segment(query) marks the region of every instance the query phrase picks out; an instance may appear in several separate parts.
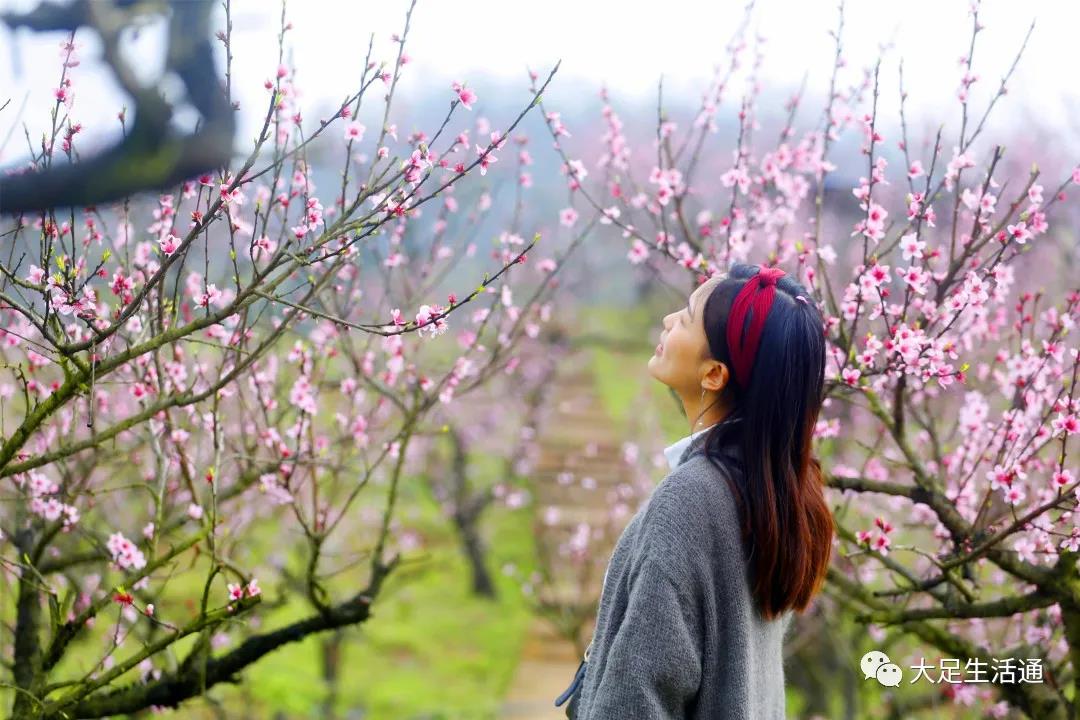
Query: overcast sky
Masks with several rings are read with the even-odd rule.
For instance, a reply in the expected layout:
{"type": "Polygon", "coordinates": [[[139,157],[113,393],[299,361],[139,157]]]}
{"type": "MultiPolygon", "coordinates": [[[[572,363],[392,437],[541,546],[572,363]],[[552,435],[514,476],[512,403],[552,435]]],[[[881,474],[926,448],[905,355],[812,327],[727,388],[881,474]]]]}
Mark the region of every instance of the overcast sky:
{"type": "MultiPolygon", "coordinates": [[[[581,90],[606,84],[617,101],[655,98],[657,79],[664,73],[666,96],[696,102],[744,9],[740,1],[669,0],[649,5],[605,0],[546,0],[542,3],[483,0],[419,0],[414,14],[408,51],[412,61],[403,96],[446,92],[452,80],[468,80],[480,87],[499,80],[525,87],[525,66],[544,71],[561,57],[563,69],[547,99],[555,107],[596,100],[581,90]]],[[[957,60],[966,50],[971,28],[967,2],[934,0],[854,0],[846,7],[845,56],[852,70],[873,63],[881,43],[893,43],[882,68],[882,110],[887,113],[896,105],[898,60],[903,57],[911,114],[957,124],[955,97],[961,73],[957,60]]],[[[997,121],[1021,125],[1035,118],[1061,129],[1068,142],[1080,127],[1070,119],[1079,107],[1077,84],[1069,75],[1076,66],[1075,31],[1080,25],[1080,4],[1063,0],[987,1],[979,12],[986,29],[980,34],[974,61],[979,79],[972,92],[976,102],[993,91],[1012,60],[1033,18],[1036,28],[997,121]]],[[[408,1],[293,0],[287,12],[296,27],[289,39],[308,103],[339,101],[357,84],[369,33],[374,32],[378,57],[391,57],[390,35],[401,30],[408,1]]],[[[759,0],[752,24],[767,41],[762,77],[767,88],[792,92],[807,70],[809,95],[822,100],[827,83],[837,5],[831,0],[759,0]]],[[[0,38],[0,105],[9,97],[12,103],[0,115],[0,143],[25,103],[17,131],[0,157],[4,165],[26,155],[23,121],[40,137],[59,70],[58,35],[38,36],[1,29],[0,38]]],[[[235,86],[244,110],[243,126],[249,136],[266,99],[261,84],[276,68],[276,34],[280,5],[269,0],[234,0],[235,86]]],[[[81,35],[83,64],[75,70],[76,115],[92,134],[113,132],[115,114],[125,99],[100,64],[98,43],[84,30],[81,35]]],[[[150,29],[129,49],[144,77],[151,78],[162,63],[161,35],[150,29]]],[[[0,0],[3,10],[32,8],[32,0],[0,0]]]]}

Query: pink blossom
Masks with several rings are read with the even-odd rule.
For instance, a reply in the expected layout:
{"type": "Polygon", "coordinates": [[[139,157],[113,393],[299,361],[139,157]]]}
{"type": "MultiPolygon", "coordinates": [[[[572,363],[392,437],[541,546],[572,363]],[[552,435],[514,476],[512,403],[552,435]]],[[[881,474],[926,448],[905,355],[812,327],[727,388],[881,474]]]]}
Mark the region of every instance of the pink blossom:
{"type": "Polygon", "coordinates": [[[574,225],[578,218],[578,212],[573,208],[565,208],[560,213],[560,224],[566,227],[570,227],[574,225]]]}
{"type": "Polygon", "coordinates": [[[198,297],[198,305],[202,307],[208,307],[213,304],[217,304],[222,297],[222,292],[217,288],[215,284],[209,284],[205,292],[198,297]]]}
{"type": "Polygon", "coordinates": [[[640,264],[646,260],[648,256],[648,247],[642,240],[635,238],[628,254],[628,258],[631,264],[640,264]]]}
{"type": "Polygon", "coordinates": [[[725,171],[720,177],[721,184],[725,187],[731,187],[736,184],[742,194],[747,194],[750,182],[750,177],[745,167],[738,166],[725,171]]]}
{"type": "Polygon", "coordinates": [[[563,135],[570,137],[571,135],[561,120],[561,114],[557,112],[548,112],[546,116],[547,121],[552,133],[556,138],[563,135]]]}
{"type": "Polygon", "coordinates": [[[166,256],[172,256],[177,250],[180,244],[180,239],[172,234],[167,234],[159,240],[159,247],[166,256]]]}
{"type": "Polygon", "coordinates": [[[1008,235],[1019,244],[1025,244],[1028,239],[1032,237],[1031,233],[1027,229],[1025,222],[1020,222],[1014,225],[1011,224],[1007,226],[1007,231],[1008,235]]]}
{"type": "Polygon", "coordinates": [[[1022,488],[1017,485],[1012,485],[1003,492],[1005,502],[1011,505],[1016,505],[1024,500],[1026,496],[1022,488]]]}
{"type": "Polygon", "coordinates": [[[317,410],[317,403],[314,395],[315,389],[306,376],[301,375],[295,382],[290,391],[289,400],[291,404],[309,415],[314,415],[317,410]]]}
{"type": "Polygon", "coordinates": [[[364,125],[358,122],[354,121],[347,124],[344,131],[344,137],[347,142],[358,142],[362,141],[366,129],[364,125]]]}
{"type": "Polygon", "coordinates": [[[461,103],[465,108],[470,110],[472,109],[472,105],[477,99],[476,94],[471,90],[465,87],[461,83],[455,82],[452,85],[452,89],[456,92],[461,103]]]}
{"type": "Polygon", "coordinates": [[[901,270],[901,279],[916,293],[922,296],[926,294],[931,276],[929,272],[916,266],[912,266],[905,269],[901,270]]]}
{"type": "Polygon", "coordinates": [[[476,145],[476,150],[480,157],[480,172],[482,176],[486,174],[489,164],[497,161],[497,158],[493,155],[494,147],[491,147],[490,151],[481,147],[476,145]]]}
{"type": "Polygon", "coordinates": [[[1033,235],[1045,233],[1048,228],[1045,213],[1038,211],[1031,213],[1029,219],[1028,226],[1033,235]]]}
{"type": "Polygon", "coordinates": [[[587,177],[588,173],[582,161],[577,159],[573,159],[568,161],[567,165],[564,168],[570,175],[580,183],[582,181],[587,177]]]}
{"type": "Polygon", "coordinates": [[[866,276],[870,279],[872,286],[880,288],[883,285],[889,283],[891,279],[890,274],[890,265],[875,264],[871,266],[866,276]]]}
{"type": "MultiPolygon", "coordinates": [[[[418,312],[415,317],[416,323],[422,326],[417,332],[420,337],[427,333],[432,338],[446,331],[448,326],[447,322],[443,316],[444,312],[444,308],[437,304],[432,305],[422,304],[418,312]]],[[[504,292],[504,300],[507,298],[504,292]]]]}
{"type": "Polygon", "coordinates": [[[927,242],[918,240],[917,234],[912,233],[901,237],[901,245],[904,260],[909,261],[914,258],[923,258],[924,256],[922,251],[927,242]]]}
{"type": "Polygon", "coordinates": [[[1059,547],[1064,550],[1068,550],[1074,552],[1080,550],[1080,527],[1073,527],[1071,533],[1068,537],[1061,541],[1059,547]]]}
{"type": "Polygon", "coordinates": [[[1077,434],[1080,430],[1080,419],[1074,414],[1067,415],[1060,413],[1052,420],[1051,425],[1053,431],[1053,435],[1063,434],[1067,436],[1077,434]]]}
{"type": "Polygon", "coordinates": [[[107,548],[112,556],[112,560],[120,567],[125,570],[140,569],[146,566],[145,557],[135,544],[128,540],[120,531],[112,534],[107,542],[107,548]]]}
{"type": "Polygon", "coordinates": [[[1056,490],[1061,490],[1075,482],[1075,478],[1070,470],[1065,469],[1054,473],[1052,480],[1052,487],[1056,490]]]}
{"type": "Polygon", "coordinates": [[[945,179],[946,188],[951,191],[960,172],[964,169],[974,167],[975,163],[969,152],[960,153],[959,147],[954,147],[954,153],[952,158],[948,164],[945,179]]]}
{"type": "Polygon", "coordinates": [[[244,588],[242,585],[235,583],[228,583],[227,588],[230,601],[237,601],[242,599],[244,595],[244,588]]]}
{"type": "Polygon", "coordinates": [[[884,533],[889,533],[894,529],[893,525],[880,515],[875,518],[875,525],[884,533]]]}
{"type": "Polygon", "coordinates": [[[557,262],[551,258],[545,258],[536,263],[536,270],[541,274],[550,274],[557,266],[557,262]]]}
{"type": "Polygon", "coordinates": [[[620,217],[621,212],[617,206],[611,206],[611,207],[604,209],[600,221],[601,224],[612,224],[612,222],[620,217]]]}
{"type": "Polygon", "coordinates": [[[273,473],[268,473],[260,476],[260,491],[266,494],[272,505],[283,505],[291,503],[294,498],[277,480],[273,473]]]}

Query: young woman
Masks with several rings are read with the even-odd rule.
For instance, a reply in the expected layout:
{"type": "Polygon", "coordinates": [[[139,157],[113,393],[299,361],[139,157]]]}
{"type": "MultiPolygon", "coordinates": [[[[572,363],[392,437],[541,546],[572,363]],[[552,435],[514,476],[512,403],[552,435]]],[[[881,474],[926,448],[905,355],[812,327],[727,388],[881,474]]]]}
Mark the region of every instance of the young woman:
{"type": "Polygon", "coordinates": [[[647,366],[651,375],[672,389],[682,401],[692,433],[664,451],[672,469],[623,531],[606,571],[594,636],[574,682],[557,704],[572,696],[566,715],[573,720],[722,719],[772,720],[785,718],[783,639],[795,611],[803,612],[821,586],[831,554],[833,520],[825,500],[820,465],[812,455],[812,437],[823,399],[825,348],[823,317],[804,288],[778,268],[736,264],[726,277],[713,277],[693,291],[686,306],[666,316],[656,351],[647,366]]]}

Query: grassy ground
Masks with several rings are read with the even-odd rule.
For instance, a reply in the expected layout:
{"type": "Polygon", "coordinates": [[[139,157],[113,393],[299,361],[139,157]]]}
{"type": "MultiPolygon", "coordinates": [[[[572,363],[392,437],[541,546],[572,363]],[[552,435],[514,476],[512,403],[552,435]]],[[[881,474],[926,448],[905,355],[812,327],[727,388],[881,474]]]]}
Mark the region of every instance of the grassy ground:
{"type": "MultiPolygon", "coordinates": [[[[445,720],[494,717],[514,668],[530,614],[515,583],[499,571],[508,561],[527,568],[533,551],[529,510],[498,510],[487,517],[486,526],[490,550],[489,565],[499,586],[499,598],[493,601],[472,596],[468,584],[469,573],[451,527],[438,514],[434,503],[417,490],[419,482],[408,482],[402,500],[403,511],[411,516],[407,524],[426,538],[426,560],[402,566],[389,580],[373,609],[373,618],[362,626],[348,631],[342,645],[338,706],[338,716],[377,719],[425,718],[445,720]]],[[[286,717],[307,718],[319,715],[328,689],[322,678],[319,641],[311,640],[275,653],[246,676],[251,699],[264,717],[277,710],[286,717]]]]}

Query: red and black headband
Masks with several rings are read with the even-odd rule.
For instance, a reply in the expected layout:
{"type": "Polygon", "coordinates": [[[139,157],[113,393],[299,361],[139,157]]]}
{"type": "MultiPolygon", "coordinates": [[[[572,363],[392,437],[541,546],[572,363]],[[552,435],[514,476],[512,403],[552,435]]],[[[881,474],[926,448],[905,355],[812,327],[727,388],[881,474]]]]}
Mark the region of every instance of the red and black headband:
{"type": "Polygon", "coordinates": [[[727,323],[726,338],[735,376],[739,384],[744,388],[748,387],[752,367],[763,330],[764,325],[775,296],[777,281],[786,274],[782,269],[774,267],[770,268],[759,264],[759,272],[748,279],[733,300],[727,323]],[[752,313],[750,324],[745,333],[742,332],[748,311],[752,313]]]}

